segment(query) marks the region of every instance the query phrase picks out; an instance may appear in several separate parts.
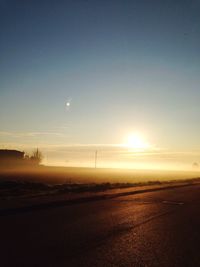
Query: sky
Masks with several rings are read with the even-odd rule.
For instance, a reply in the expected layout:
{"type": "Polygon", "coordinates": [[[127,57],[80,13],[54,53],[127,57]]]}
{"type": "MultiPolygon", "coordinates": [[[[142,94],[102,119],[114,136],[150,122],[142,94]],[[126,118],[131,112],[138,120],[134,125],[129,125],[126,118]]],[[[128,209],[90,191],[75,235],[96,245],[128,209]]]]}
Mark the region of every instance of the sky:
{"type": "Polygon", "coordinates": [[[84,0],[80,1],[56,0],[28,0],[0,0],[0,147],[30,150],[37,146],[45,152],[45,164],[83,166],[93,164],[93,153],[97,149],[104,153],[101,166],[112,164],[137,167],[162,164],[166,161],[172,163],[189,164],[200,159],[200,125],[199,121],[200,79],[200,0],[130,0],[84,0]],[[124,155],[125,148],[117,145],[123,144],[126,136],[132,133],[140,133],[150,145],[146,155],[133,151],[128,151],[128,160],[124,155]]]}

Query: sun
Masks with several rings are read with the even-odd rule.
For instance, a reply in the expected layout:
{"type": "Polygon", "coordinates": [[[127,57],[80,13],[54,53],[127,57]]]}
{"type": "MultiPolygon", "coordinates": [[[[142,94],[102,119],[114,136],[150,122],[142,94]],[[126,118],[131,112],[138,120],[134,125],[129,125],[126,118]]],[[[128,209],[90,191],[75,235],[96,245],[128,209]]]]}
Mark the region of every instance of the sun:
{"type": "Polygon", "coordinates": [[[139,134],[134,133],[129,135],[128,136],[126,139],[125,146],[129,148],[134,150],[141,151],[148,149],[150,146],[146,140],[145,140],[143,136],[139,134]]]}

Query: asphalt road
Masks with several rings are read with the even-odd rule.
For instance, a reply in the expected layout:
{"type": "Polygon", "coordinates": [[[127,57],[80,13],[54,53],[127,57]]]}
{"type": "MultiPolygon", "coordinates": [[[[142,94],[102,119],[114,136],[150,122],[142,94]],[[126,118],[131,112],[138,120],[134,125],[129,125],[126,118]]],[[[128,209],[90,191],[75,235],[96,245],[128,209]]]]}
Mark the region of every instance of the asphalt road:
{"type": "Polygon", "coordinates": [[[200,266],[200,185],[194,185],[185,187],[122,197],[73,205],[64,207],[60,207],[44,210],[33,211],[11,215],[0,216],[0,266],[27,266],[64,266],[68,267],[73,266],[107,267],[112,266],[150,266],[155,267],[192,266],[190,267],[200,266]]]}

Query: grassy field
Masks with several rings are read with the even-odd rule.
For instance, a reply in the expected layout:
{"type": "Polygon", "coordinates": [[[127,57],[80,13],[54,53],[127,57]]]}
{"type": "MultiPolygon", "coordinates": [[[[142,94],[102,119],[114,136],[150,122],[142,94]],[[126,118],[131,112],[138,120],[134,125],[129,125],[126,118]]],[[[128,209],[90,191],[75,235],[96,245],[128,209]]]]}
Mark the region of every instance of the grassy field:
{"type": "Polygon", "coordinates": [[[34,169],[11,169],[8,171],[0,171],[0,179],[16,180],[20,180],[32,182],[38,182],[50,184],[77,183],[96,183],[94,184],[103,183],[141,183],[153,181],[161,181],[159,182],[184,179],[195,178],[199,177],[200,173],[197,171],[169,171],[147,170],[106,169],[82,168],[55,167],[40,166],[34,169]]]}
{"type": "Polygon", "coordinates": [[[51,167],[41,166],[38,168],[32,169],[11,169],[8,171],[0,171],[0,207],[15,207],[27,205],[37,205],[44,202],[67,201],[74,198],[91,197],[95,197],[104,192],[110,192],[115,194],[120,192],[119,190],[135,190],[140,187],[142,190],[154,187],[172,186],[180,182],[187,183],[199,182],[198,178],[199,174],[198,172],[163,171],[141,170],[103,169],[81,168],[71,168],[51,167]]]}

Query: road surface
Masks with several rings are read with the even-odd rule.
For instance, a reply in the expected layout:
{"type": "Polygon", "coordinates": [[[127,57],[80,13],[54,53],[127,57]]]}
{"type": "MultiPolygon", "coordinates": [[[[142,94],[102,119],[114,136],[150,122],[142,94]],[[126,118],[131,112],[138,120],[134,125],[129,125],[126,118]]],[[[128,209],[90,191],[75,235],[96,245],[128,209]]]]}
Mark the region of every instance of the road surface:
{"type": "Polygon", "coordinates": [[[10,215],[0,216],[0,266],[21,266],[19,267],[28,266],[64,266],[68,267],[75,266],[89,267],[140,266],[165,267],[182,266],[192,266],[190,267],[200,266],[200,185],[193,185],[185,187],[170,189],[169,190],[145,193],[121,197],[105,200],[88,202],[62,207],[58,207],[50,209],[38,210],[10,215]]]}

